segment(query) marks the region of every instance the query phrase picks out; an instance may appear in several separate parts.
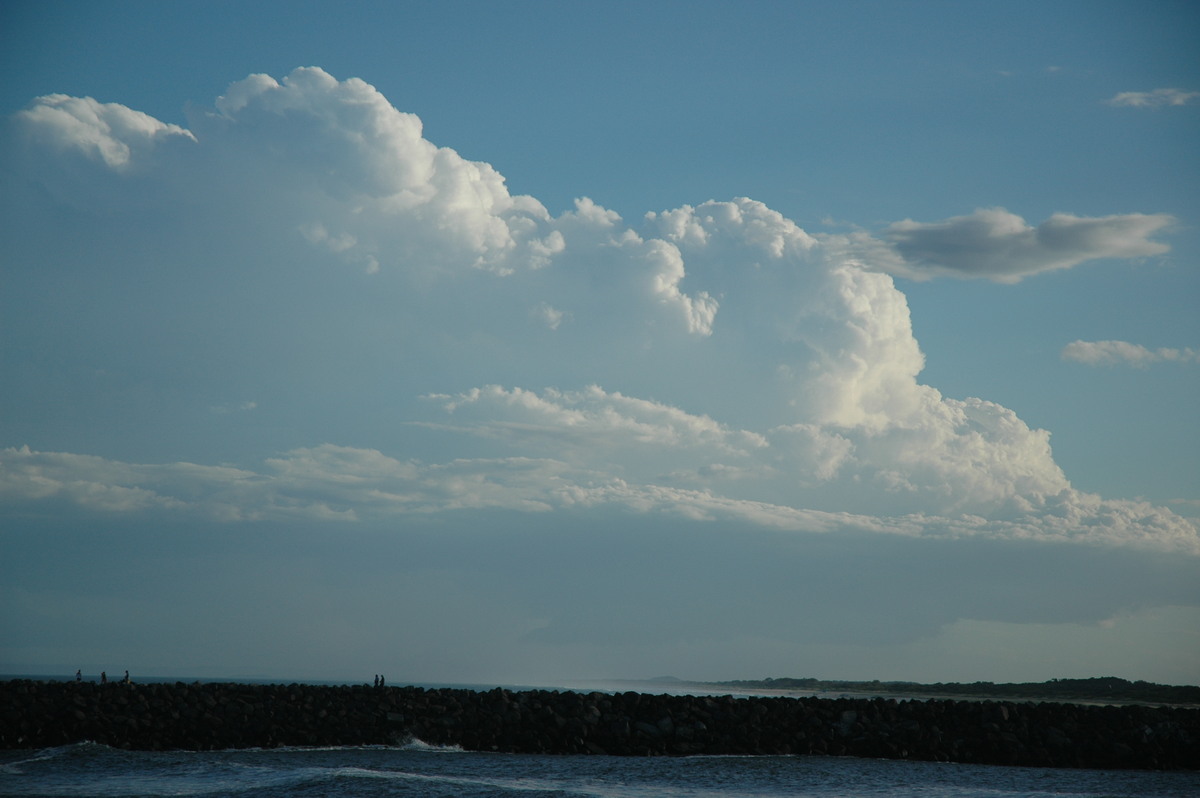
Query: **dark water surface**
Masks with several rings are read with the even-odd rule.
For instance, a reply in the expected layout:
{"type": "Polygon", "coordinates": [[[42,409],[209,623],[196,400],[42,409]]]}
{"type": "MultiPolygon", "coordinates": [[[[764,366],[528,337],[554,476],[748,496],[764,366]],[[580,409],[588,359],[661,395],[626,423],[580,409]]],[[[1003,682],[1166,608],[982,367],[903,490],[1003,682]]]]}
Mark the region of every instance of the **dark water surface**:
{"type": "Polygon", "coordinates": [[[1200,773],[1047,769],[825,757],[735,757],[639,758],[490,754],[431,748],[418,743],[403,747],[363,747],[185,752],[124,751],[88,742],[50,749],[0,751],[0,796],[85,796],[135,798],[154,796],[265,796],[391,796],[498,798],[509,796],[537,797],[650,798],[817,796],[824,798],[859,796],[959,796],[970,798],[1065,796],[1140,796],[1144,798],[1200,796],[1200,773]]]}

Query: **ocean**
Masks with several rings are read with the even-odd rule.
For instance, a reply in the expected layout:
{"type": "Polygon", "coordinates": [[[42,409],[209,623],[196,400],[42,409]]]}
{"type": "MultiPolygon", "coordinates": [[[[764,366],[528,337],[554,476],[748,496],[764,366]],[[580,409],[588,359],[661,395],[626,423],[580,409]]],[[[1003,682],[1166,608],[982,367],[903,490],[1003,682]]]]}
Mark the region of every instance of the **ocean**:
{"type": "Polygon", "coordinates": [[[668,757],[638,758],[477,753],[422,745],[251,750],[146,752],[120,750],[88,742],[48,749],[0,751],[0,796],[143,798],[163,796],[205,796],[211,798],[321,797],[326,798],[505,798],[509,796],[559,798],[739,798],[889,796],[985,798],[1071,796],[1192,797],[1200,795],[1200,773],[1048,769],[829,757],[668,757]]]}

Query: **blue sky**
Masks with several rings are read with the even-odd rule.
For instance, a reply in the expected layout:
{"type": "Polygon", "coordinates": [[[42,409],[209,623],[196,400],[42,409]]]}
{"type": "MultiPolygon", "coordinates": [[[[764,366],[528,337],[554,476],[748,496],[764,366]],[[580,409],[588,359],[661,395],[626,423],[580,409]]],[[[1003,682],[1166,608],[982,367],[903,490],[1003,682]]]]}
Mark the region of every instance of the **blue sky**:
{"type": "Polygon", "coordinates": [[[612,3],[178,3],[8,3],[0,13],[0,179],[0,593],[1,665],[9,671],[94,669],[335,678],[385,671],[395,680],[528,682],[650,676],[1017,680],[1099,675],[1195,684],[1200,675],[1200,424],[1200,278],[1197,13],[1186,3],[612,3]]]}

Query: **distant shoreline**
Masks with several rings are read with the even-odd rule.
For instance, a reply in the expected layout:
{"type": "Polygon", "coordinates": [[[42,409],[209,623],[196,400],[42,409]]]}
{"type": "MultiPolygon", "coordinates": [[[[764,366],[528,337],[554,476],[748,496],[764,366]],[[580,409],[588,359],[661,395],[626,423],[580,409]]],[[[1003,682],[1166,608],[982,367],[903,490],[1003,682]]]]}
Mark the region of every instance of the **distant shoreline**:
{"type": "Polygon", "coordinates": [[[622,682],[629,685],[660,686],[676,691],[730,692],[762,695],[866,698],[875,697],[924,700],[948,699],[973,701],[1050,702],[1081,704],[1200,707],[1200,687],[1187,685],[1165,685],[1139,681],[1133,682],[1115,677],[1100,677],[1081,679],[1058,679],[1034,683],[923,683],[900,681],[870,681],[820,680],[813,678],[776,678],[707,682],[662,677],[650,680],[622,682]]]}
{"type": "MultiPolygon", "coordinates": [[[[1109,677],[1052,680],[1033,683],[923,683],[903,681],[860,681],[786,677],[755,680],[699,681],[666,676],[648,679],[573,680],[558,684],[440,683],[396,680],[391,684],[429,689],[458,689],[482,692],[498,688],[513,691],[559,690],[584,693],[634,691],[675,695],[731,695],[735,696],[839,698],[890,698],[900,700],[931,700],[1049,702],[1087,705],[1200,707],[1200,686],[1167,685],[1109,677]]],[[[133,681],[151,684],[233,684],[341,686],[366,685],[368,680],[283,678],[260,676],[211,677],[135,675],[133,681]]],[[[48,682],[75,681],[74,674],[0,674],[0,681],[26,680],[48,682]]],[[[85,674],[82,681],[99,683],[99,674],[85,674]]],[[[120,681],[122,675],[108,676],[110,682],[120,681]]]]}

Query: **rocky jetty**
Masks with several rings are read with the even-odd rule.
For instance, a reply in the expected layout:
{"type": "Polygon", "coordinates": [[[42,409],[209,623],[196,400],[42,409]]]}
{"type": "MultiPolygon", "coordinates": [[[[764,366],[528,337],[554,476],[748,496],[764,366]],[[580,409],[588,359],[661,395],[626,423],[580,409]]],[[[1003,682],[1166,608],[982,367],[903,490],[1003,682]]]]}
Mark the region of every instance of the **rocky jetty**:
{"type": "Polygon", "coordinates": [[[106,684],[18,680],[0,683],[0,748],[39,748],[89,740],[115,747],[147,750],[393,744],[416,738],[430,744],[458,746],[468,750],[558,754],[649,755],[747,754],[855,756],[1035,766],[1155,769],[1200,769],[1200,709],[1141,706],[1088,706],[1071,704],[976,701],[650,695],[632,692],[621,693],[438,689],[395,687],[191,683],[106,684]]]}

